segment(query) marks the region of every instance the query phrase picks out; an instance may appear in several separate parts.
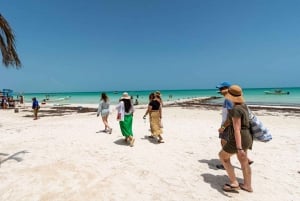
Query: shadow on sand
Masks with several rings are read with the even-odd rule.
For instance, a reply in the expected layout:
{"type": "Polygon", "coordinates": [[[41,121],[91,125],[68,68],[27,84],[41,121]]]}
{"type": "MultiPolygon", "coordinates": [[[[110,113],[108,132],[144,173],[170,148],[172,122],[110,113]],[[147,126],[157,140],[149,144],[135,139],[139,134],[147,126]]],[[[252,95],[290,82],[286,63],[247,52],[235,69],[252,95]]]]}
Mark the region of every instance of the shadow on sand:
{"type": "MultiPolygon", "coordinates": [[[[225,170],[223,170],[216,168],[216,165],[221,163],[219,159],[214,159],[206,160],[208,159],[203,159],[198,161],[201,163],[206,163],[210,169],[221,171],[225,174],[223,175],[215,175],[208,173],[201,174],[201,175],[206,183],[210,184],[211,188],[215,189],[216,190],[223,195],[227,197],[232,197],[228,194],[227,193],[229,192],[226,192],[222,189],[225,184],[229,182],[227,174],[225,170]]],[[[238,178],[237,178],[240,184],[242,181],[242,179],[238,178]]],[[[230,193],[240,193],[237,191],[233,191],[230,193]]],[[[239,169],[241,169],[238,167],[233,167],[239,169]]]]}
{"type": "Polygon", "coordinates": [[[18,162],[20,162],[24,159],[22,157],[18,157],[18,155],[22,154],[29,153],[28,151],[25,150],[21,151],[15,153],[11,155],[3,153],[0,153],[0,155],[7,156],[9,156],[0,161],[0,164],[2,164],[7,161],[10,160],[14,160],[18,162]]]}
{"type": "MultiPolygon", "coordinates": [[[[228,183],[228,179],[227,175],[215,175],[207,173],[203,174],[201,174],[201,175],[206,183],[210,184],[211,188],[215,189],[216,190],[221,194],[227,197],[231,197],[230,194],[229,194],[222,189],[224,184],[227,183],[228,183]]],[[[240,193],[237,191],[233,191],[229,193],[240,193]]],[[[226,174],[225,171],[224,174],[226,174]]]]}
{"type": "MultiPolygon", "coordinates": [[[[208,159],[203,159],[198,161],[201,163],[207,163],[209,168],[215,170],[222,170],[220,169],[219,169],[215,166],[221,164],[220,160],[218,159],[214,159],[206,160],[208,159]]],[[[233,166],[234,168],[242,170],[240,169],[242,168],[235,166],[233,166]]],[[[223,169],[222,171],[224,171],[223,169]]]]}
{"type": "Polygon", "coordinates": [[[118,145],[129,146],[129,142],[127,142],[126,143],[125,138],[120,138],[122,139],[119,139],[113,142],[118,145]]]}
{"type": "Polygon", "coordinates": [[[140,139],[143,140],[148,140],[150,143],[155,144],[162,144],[160,143],[159,143],[157,139],[156,138],[151,136],[146,135],[142,138],[140,139]]]}

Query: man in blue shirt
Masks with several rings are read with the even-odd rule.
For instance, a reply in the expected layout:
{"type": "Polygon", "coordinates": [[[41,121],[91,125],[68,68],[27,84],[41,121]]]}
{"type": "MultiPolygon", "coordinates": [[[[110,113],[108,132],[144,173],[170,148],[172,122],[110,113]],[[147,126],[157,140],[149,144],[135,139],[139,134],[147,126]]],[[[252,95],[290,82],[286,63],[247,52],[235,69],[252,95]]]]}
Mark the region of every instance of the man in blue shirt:
{"type": "Polygon", "coordinates": [[[38,111],[40,107],[38,102],[35,96],[33,99],[32,97],[32,107],[34,114],[34,120],[37,120],[38,118],[38,111]]]}
{"type": "MultiPolygon", "coordinates": [[[[218,129],[219,135],[220,140],[221,138],[221,146],[223,147],[226,143],[228,139],[228,129],[225,129],[228,127],[229,123],[228,119],[227,118],[229,110],[231,110],[233,107],[233,103],[229,100],[225,98],[222,107],[222,120],[220,128],[218,129]]],[[[228,90],[231,85],[229,82],[222,82],[215,87],[219,89],[219,91],[218,93],[222,94],[224,97],[228,91],[228,90]]],[[[223,165],[220,164],[215,166],[219,169],[224,169],[223,165]]]]}

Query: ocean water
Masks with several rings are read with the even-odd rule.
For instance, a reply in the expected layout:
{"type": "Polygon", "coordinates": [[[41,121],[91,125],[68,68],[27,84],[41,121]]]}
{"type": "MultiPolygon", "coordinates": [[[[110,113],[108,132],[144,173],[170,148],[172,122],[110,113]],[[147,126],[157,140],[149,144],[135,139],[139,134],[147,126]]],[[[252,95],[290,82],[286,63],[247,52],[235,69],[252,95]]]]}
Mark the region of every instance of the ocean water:
{"type": "MultiPolygon", "coordinates": [[[[283,106],[300,106],[300,87],[295,87],[293,88],[280,88],[285,92],[289,92],[289,94],[279,95],[269,95],[264,93],[264,91],[274,91],[274,88],[249,88],[243,89],[244,96],[247,104],[256,105],[283,106]]],[[[48,96],[49,100],[54,103],[63,104],[98,104],[100,99],[101,92],[65,92],[63,93],[27,93],[23,94],[26,102],[31,102],[31,98],[36,97],[40,103],[48,96]],[[66,100],[62,100],[67,97],[69,98],[66,100]]],[[[174,101],[188,98],[205,97],[212,97],[210,96],[223,97],[217,93],[217,89],[194,89],[192,90],[160,90],[162,95],[163,101],[174,101]]],[[[135,102],[136,98],[140,104],[148,104],[148,95],[154,91],[148,90],[143,91],[127,91],[133,98],[135,102]]],[[[109,97],[111,104],[117,104],[117,103],[123,92],[109,91],[105,91],[109,97]]],[[[213,103],[222,103],[223,99],[222,98],[218,99],[214,99],[208,102],[213,103]]]]}

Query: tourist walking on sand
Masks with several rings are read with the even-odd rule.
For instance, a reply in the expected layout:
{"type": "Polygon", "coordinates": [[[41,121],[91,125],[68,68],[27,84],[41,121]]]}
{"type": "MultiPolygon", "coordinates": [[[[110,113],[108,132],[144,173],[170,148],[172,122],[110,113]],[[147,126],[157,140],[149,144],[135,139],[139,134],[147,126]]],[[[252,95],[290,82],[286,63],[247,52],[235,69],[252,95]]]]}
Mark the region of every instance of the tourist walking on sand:
{"type": "Polygon", "coordinates": [[[161,104],[162,106],[160,99],[159,100],[159,95],[155,93],[153,99],[150,99],[151,97],[151,93],[149,97],[150,100],[148,107],[144,116],[143,115],[144,120],[149,113],[150,121],[150,126],[151,134],[153,134],[149,137],[153,137],[157,138],[159,144],[160,143],[164,143],[163,139],[161,135],[163,132],[162,133],[161,122],[162,115],[161,104]]]}
{"type": "Polygon", "coordinates": [[[100,103],[99,104],[97,113],[97,117],[99,117],[99,115],[101,115],[103,124],[105,125],[105,129],[102,131],[99,132],[106,132],[110,134],[112,133],[112,129],[109,125],[108,121],[108,117],[110,112],[109,110],[110,104],[109,99],[106,93],[101,93],[100,103]]]}
{"type": "MultiPolygon", "coordinates": [[[[155,94],[158,101],[160,102],[161,112],[162,114],[163,101],[161,96],[161,92],[160,91],[156,91],[155,94]]],[[[160,127],[163,128],[162,118],[161,120],[160,118],[160,127]]]]}
{"type": "Polygon", "coordinates": [[[135,139],[133,137],[132,127],[133,121],[133,116],[134,108],[130,97],[127,92],[124,92],[117,106],[116,107],[118,113],[117,118],[117,119],[119,122],[120,127],[122,135],[125,137],[125,141],[128,142],[129,140],[131,148],[133,145],[134,147],[134,143],[135,139]]]}
{"type": "MultiPolygon", "coordinates": [[[[228,118],[228,112],[233,108],[233,104],[230,100],[225,98],[223,102],[222,109],[222,119],[220,128],[218,129],[219,135],[220,140],[221,138],[221,147],[223,147],[226,143],[228,140],[228,126],[230,123],[229,119],[228,118]]],[[[215,87],[219,89],[219,93],[225,96],[228,91],[228,88],[232,85],[228,82],[223,82],[219,84],[215,87]]],[[[221,164],[219,164],[215,166],[219,169],[224,169],[224,166],[221,164]]]]}
{"type": "MultiPolygon", "coordinates": [[[[151,92],[148,97],[149,101],[148,105],[154,98],[155,96],[155,93],[153,92],[151,92]]],[[[145,114],[143,117],[144,120],[146,120],[146,117],[148,113],[148,106],[145,114]]],[[[151,136],[148,137],[153,138],[152,134],[151,136]]],[[[150,130],[151,132],[151,127],[150,130]]],[[[149,121],[150,123],[150,120],[149,121]]]]}
{"type": "Polygon", "coordinates": [[[33,96],[32,101],[32,107],[34,115],[34,120],[37,120],[38,118],[38,112],[40,108],[38,101],[35,96],[34,98],[33,96]]]}
{"type": "Polygon", "coordinates": [[[233,109],[229,111],[228,116],[229,120],[228,131],[228,140],[219,153],[219,157],[227,173],[230,182],[224,185],[223,188],[224,191],[235,191],[241,189],[249,192],[253,192],[251,181],[251,169],[248,160],[247,153],[248,149],[252,149],[253,138],[250,133],[249,117],[249,113],[243,97],[242,90],[240,86],[236,85],[232,85],[228,90],[225,96],[225,98],[230,100],[234,104],[233,109]],[[243,183],[239,184],[235,173],[234,168],[231,163],[230,157],[237,153],[237,157],[240,163],[243,174],[243,183]]]}
{"type": "MultiPolygon", "coordinates": [[[[230,124],[230,120],[228,118],[228,112],[233,108],[233,104],[229,99],[225,98],[222,106],[222,119],[220,128],[218,129],[219,135],[220,140],[221,138],[221,147],[223,147],[226,143],[228,140],[228,125],[230,124]]],[[[225,97],[225,96],[228,92],[228,88],[232,85],[228,82],[223,82],[219,84],[215,87],[219,89],[219,93],[223,95],[225,97]]],[[[219,169],[224,169],[224,166],[221,164],[219,164],[215,166],[219,169]]],[[[254,162],[249,159],[249,164],[251,164],[254,162]]]]}

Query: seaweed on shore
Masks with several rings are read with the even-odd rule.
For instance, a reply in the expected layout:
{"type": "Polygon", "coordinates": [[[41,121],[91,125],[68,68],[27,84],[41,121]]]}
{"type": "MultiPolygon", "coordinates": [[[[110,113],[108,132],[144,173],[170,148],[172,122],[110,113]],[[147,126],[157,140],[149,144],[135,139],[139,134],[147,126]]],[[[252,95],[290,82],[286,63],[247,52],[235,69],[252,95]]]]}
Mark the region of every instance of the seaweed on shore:
{"type": "MultiPolygon", "coordinates": [[[[195,108],[195,109],[199,108],[211,110],[221,110],[222,106],[222,103],[211,103],[210,101],[219,97],[213,97],[202,99],[188,100],[181,102],[175,102],[171,104],[168,104],[167,107],[174,107],[191,108],[195,108]]],[[[281,113],[286,116],[300,116],[300,107],[277,106],[272,106],[252,105],[248,105],[249,108],[256,113],[256,112],[265,111],[260,115],[268,115],[268,114],[276,112],[281,113]]]]}
{"type": "MultiPolygon", "coordinates": [[[[52,107],[48,109],[40,109],[39,112],[39,117],[54,116],[59,116],[70,115],[74,113],[84,113],[97,112],[97,110],[96,108],[78,107],[71,107],[62,106],[58,107],[52,107]]],[[[26,115],[23,117],[31,117],[34,115],[26,115]]],[[[26,111],[30,112],[32,110],[24,110],[22,111],[26,111]]]]}

